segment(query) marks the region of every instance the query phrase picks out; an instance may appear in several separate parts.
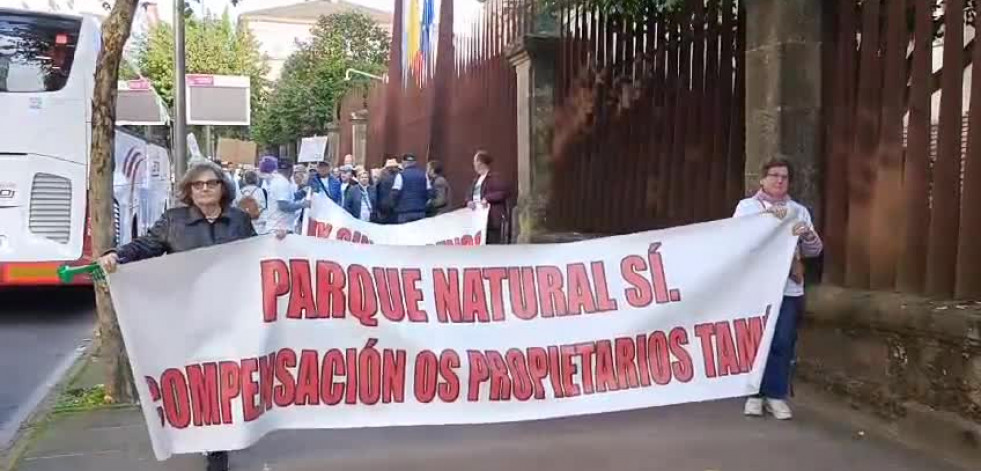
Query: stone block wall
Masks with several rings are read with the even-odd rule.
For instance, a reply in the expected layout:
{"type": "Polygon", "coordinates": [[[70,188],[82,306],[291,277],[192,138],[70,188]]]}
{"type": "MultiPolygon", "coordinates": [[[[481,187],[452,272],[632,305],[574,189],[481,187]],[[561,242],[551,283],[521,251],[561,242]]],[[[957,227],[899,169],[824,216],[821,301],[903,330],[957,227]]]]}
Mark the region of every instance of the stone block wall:
{"type": "Polygon", "coordinates": [[[853,407],[874,413],[889,423],[898,438],[929,445],[938,451],[963,458],[977,458],[981,463],[981,302],[938,302],[912,296],[889,293],[874,293],[818,285],[809,289],[805,319],[801,326],[798,353],[797,380],[808,382],[849,402],[853,407]]]}

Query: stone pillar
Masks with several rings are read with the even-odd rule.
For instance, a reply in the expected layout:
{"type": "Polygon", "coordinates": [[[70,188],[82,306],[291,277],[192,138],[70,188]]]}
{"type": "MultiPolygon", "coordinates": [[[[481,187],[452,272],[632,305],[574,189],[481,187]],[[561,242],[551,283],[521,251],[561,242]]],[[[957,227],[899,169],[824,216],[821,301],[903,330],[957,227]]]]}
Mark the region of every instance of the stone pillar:
{"type": "Polygon", "coordinates": [[[327,123],[327,148],[325,152],[325,160],[333,166],[337,164],[339,160],[340,128],[336,122],[327,123]]]}
{"type": "Polygon", "coordinates": [[[352,154],[354,158],[355,165],[360,165],[364,166],[366,161],[366,145],[367,137],[368,111],[364,109],[352,113],[351,117],[352,135],[352,154]]]}
{"type": "Polygon", "coordinates": [[[792,189],[794,198],[808,206],[815,217],[821,216],[822,190],[821,110],[822,94],[822,18],[830,2],[810,0],[745,0],[746,36],[745,67],[746,86],[745,145],[746,150],[745,183],[747,190],[756,190],[759,185],[761,164],[772,158],[785,158],[795,166],[796,174],[792,189]]]}
{"type": "Polygon", "coordinates": [[[517,243],[529,243],[536,235],[545,231],[547,222],[547,211],[551,190],[551,153],[554,119],[554,87],[558,48],[558,38],[553,34],[526,35],[511,47],[507,56],[517,72],[517,142],[518,198],[515,217],[517,229],[511,236],[516,236],[517,243]]]}

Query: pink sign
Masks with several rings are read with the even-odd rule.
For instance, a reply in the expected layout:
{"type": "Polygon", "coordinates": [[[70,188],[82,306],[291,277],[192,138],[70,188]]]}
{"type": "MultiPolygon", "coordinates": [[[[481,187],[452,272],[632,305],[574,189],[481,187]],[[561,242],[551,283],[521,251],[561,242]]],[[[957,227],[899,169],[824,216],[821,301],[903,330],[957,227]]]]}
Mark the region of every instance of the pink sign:
{"type": "Polygon", "coordinates": [[[187,86],[214,86],[214,75],[203,75],[190,74],[186,75],[187,86]]]}
{"type": "Polygon", "coordinates": [[[138,79],[136,80],[131,80],[127,81],[127,85],[130,90],[150,90],[150,84],[149,80],[145,79],[138,79]]]}

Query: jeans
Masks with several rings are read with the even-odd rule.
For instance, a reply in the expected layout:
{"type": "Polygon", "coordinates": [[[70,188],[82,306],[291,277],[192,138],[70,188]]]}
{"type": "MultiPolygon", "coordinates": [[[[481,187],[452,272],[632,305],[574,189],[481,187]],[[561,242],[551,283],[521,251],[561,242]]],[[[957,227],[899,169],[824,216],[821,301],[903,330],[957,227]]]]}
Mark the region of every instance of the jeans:
{"type": "Polygon", "coordinates": [[[781,306],[764,373],[760,390],[760,396],[772,399],[785,399],[789,394],[792,364],[795,358],[795,349],[797,338],[797,325],[804,307],[804,296],[784,296],[781,306]]]}

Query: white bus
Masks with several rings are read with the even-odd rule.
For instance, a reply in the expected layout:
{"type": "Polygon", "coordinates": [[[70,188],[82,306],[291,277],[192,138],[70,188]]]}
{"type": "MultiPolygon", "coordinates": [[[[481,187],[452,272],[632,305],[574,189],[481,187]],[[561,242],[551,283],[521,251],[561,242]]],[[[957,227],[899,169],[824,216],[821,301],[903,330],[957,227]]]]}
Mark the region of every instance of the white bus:
{"type": "MultiPolygon", "coordinates": [[[[91,134],[91,101],[96,63],[101,41],[98,21],[95,17],[0,9],[0,286],[59,284],[55,269],[66,263],[85,263],[91,259],[87,203],[87,180],[91,134]]],[[[124,242],[144,232],[166,208],[171,185],[169,156],[165,149],[117,128],[114,162],[114,183],[117,241],[124,242]]]]}

